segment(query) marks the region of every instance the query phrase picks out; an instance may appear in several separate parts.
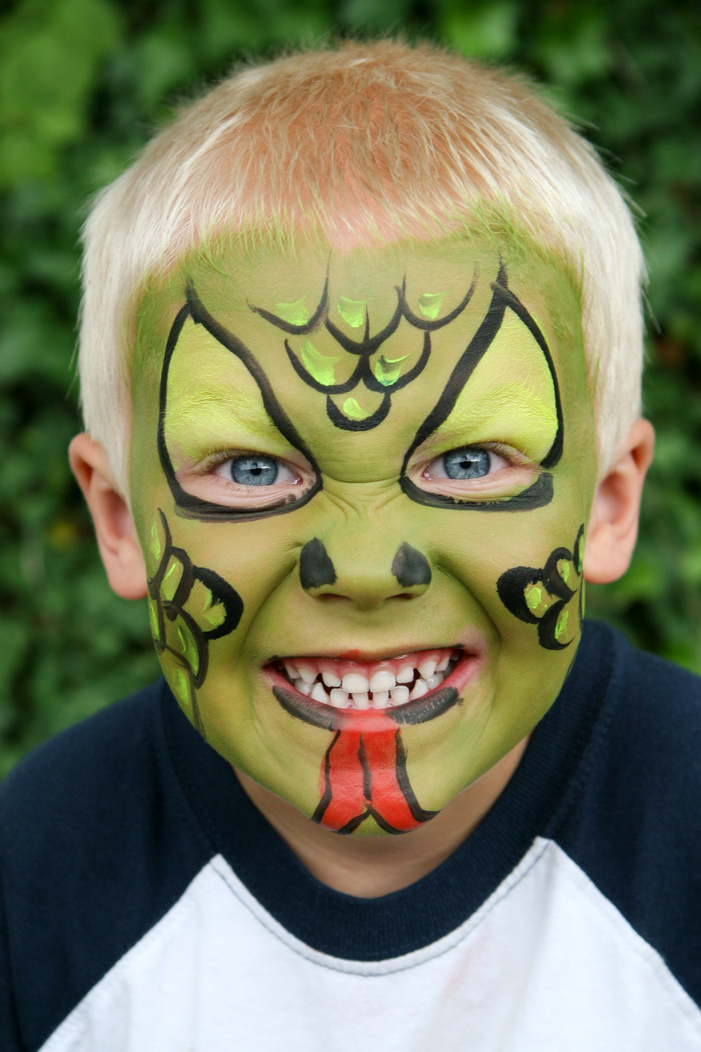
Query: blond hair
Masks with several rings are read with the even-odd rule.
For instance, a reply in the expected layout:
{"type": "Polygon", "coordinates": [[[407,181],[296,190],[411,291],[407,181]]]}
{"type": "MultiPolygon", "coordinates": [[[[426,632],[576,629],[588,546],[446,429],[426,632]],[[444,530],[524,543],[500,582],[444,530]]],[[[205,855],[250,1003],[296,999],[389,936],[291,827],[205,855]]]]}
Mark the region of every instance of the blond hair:
{"type": "Polygon", "coordinates": [[[277,238],[281,245],[307,230],[342,252],[363,244],[370,248],[406,238],[433,239],[470,224],[479,215],[501,216],[514,230],[560,257],[578,277],[584,344],[595,403],[600,472],[608,468],[639,411],[643,326],[640,288],[645,276],[642,255],[627,203],[591,146],[545,103],[527,80],[430,46],[411,47],[388,40],[368,44],[356,42],[293,54],[235,73],[188,107],[147,145],[135,163],[98,196],[84,228],[84,287],[79,360],[85,425],[106,448],[117,484],[127,493],[130,419],[129,371],[134,316],[141,288],[150,277],[169,273],[185,256],[227,232],[249,244],[260,238],[277,238]]]}

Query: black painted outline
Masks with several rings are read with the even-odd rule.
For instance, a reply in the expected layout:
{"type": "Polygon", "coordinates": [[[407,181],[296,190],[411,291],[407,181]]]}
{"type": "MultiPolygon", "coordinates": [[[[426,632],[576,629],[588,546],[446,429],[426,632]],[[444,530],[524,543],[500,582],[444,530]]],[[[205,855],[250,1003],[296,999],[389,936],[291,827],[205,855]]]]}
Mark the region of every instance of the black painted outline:
{"type": "MultiPolygon", "coordinates": [[[[159,458],[179,515],[204,521],[250,521],[288,512],[309,502],[323,486],[321,473],[315,459],[280,404],[264,371],[250,350],[234,335],[208,313],[190,282],[187,288],[187,301],[175,318],[168,337],[160,378],[158,435],[157,440],[159,458]],[[241,360],[258,386],[268,416],[284,437],[307,458],[314,472],[314,483],[299,497],[289,497],[273,507],[238,509],[204,500],[186,492],[176,478],[165,440],[168,374],[171,360],[184,324],[188,317],[205,328],[215,340],[241,360]]],[[[405,474],[409,458],[419,445],[442,424],[451,411],[475,368],[489,349],[501,326],[506,308],[512,309],[532,334],[544,355],[553,383],[558,425],[554,443],[539,465],[542,469],[554,467],[563,455],[564,429],[559,385],[549,348],[541,331],[530,314],[508,287],[505,267],[501,264],[497,281],[491,283],[492,299],[482,323],[455,366],[435,406],[421,424],[404,458],[399,484],[403,491],[412,501],[426,506],[487,511],[513,511],[532,510],[549,504],[553,497],[553,476],[545,469],[524,492],[510,497],[484,501],[462,499],[421,489],[405,474]]],[[[477,270],[462,302],[446,316],[431,322],[417,318],[406,305],[405,282],[397,287],[398,305],[394,316],[380,334],[369,338],[369,322],[366,310],[366,339],[357,343],[344,336],[348,348],[363,356],[366,345],[374,349],[395,330],[402,316],[425,331],[422,356],[416,366],[389,388],[385,388],[369,373],[371,380],[385,395],[375,414],[361,422],[348,421],[327,395],[327,412],[334,425],[347,430],[366,430],[379,424],[387,415],[391,406],[390,393],[406,385],[421,372],[430,354],[430,332],[447,324],[460,314],[472,297],[477,279],[477,270]]],[[[294,326],[259,308],[249,305],[250,309],[285,331],[302,334],[316,328],[322,321],[343,336],[328,320],[328,277],[322,297],[312,319],[304,326],[294,326]]],[[[332,389],[326,388],[310,378],[285,342],[290,359],[304,381],[319,391],[350,390],[349,381],[332,389]]],[[[363,379],[373,389],[361,370],[369,368],[369,356],[364,355],[350,379],[355,383],[363,379]]]]}
{"type": "Polygon", "coordinates": [[[237,337],[214,319],[201,302],[192,284],[188,284],[186,293],[187,301],[177,314],[168,336],[160,378],[157,444],[159,459],[180,516],[205,521],[248,521],[269,517],[290,511],[307,503],[322,487],[321,473],[314,458],[275,396],[267,376],[254,356],[237,337]],[[315,474],[314,483],[299,497],[288,498],[283,502],[267,508],[236,509],[204,500],[189,493],[180,485],[172,465],[165,438],[168,378],[170,365],[181,331],[188,317],[205,328],[224,348],[238,357],[255,381],[260,391],[264,407],[270,419],[287,441],[306,457],[315,474]]]}
{"type": "Polygon", "coordinates": [[[243,612],[242,598],[230,584],[209,568],[194,565],[187,552],[182,548],[173,545],[171,532],[164,512],[159,508],[159,514],[164,534],[164,542],[160,561],[155,573],[148,581],[148,595],[156,607],[158,634],[154,641],[156,651],[160,655],[167,651],[177,660],[188,676],[190,699],[196,729],[204,736],[204,730],[197,702],[196,691],[203,685],[208,670],[209,642],[227,635],[237,627],[243,612]],[[204,630],[184,608],[196,581],[200,581],[212,594],[214,603],[220,603],[224,607],[225,617],[221,624],[214,629],[204,630]],[[198,668],[196,676],[183,655],[167,646],[165,619],[174,622],[181,618],[194,639],[198,655],[198,668]],[[171,601],[162,597],[161,588],[171,557],[180,563],[182,568],[181,578],[171,601]]]}
{"type": "Polygon", "coordinates": [[[396,552],[391,565],[391,572],[401,587],[407,589],[427,586],[431,583],[432,575],[430,564],[423,554],[406,542],[402,542],[396,552]]]}
{"type": "Polygon", "coordinates": [[[551,552],[542,568],[519,566],[505,571],[497,580],[497,590],[499,597],[510,613],[526,624],[536,625],[539,643],[545,649],[555,651],[566,649],[572,641],[562,644],[555,638],[555,631],[560,614],[579,590],[578,612],[581,630],[583,614],[581,551],[584,529],[583,523],[578,531],[572,551],[564,547],[558,547],[551,552]],[[541,584],[551,597],[555,596],[556,600],[540,618],[529,609],[525,599],[525,589],[531,584],[541,584]],[[572,589],[563,579],[557,567],[559,560],[572,562],[580,581],[579,589],[572,589]]]}
{"type": "MultiPolygon", "coordinates": [[[[293,717],[311,725],[334,732],[352,726],[353,715],[357,710],[336,709],[331,706],[316,702],[297,691],[274,684],[272,688],[272,692],[284,710],[293,717]]],[[[452,686],[434,690],[430,694],[396,708],[388,708],[381,710],[400,726],[405,725],[415,726],[429,721],[441,715],[460,702],[457,690],[452,686]]]]}
{"type": "Polygon", "coordinates": [[[436,404],[420,426],[404,458],[400,480],[401,489],[413,502],[433,507],[491,511],[513,511],[530,510],[548,505],[553,497],[553,483],[551,474],[547,471],[540,473],[534,483],[521,493],[510,497],[486,501],[461,499],[421,489],[406,474],[407,465],[412,454],[448,417],[475,369],[491,346],[501,327],[507,307],[514,311],[535,339],[545,358],[553,384],[557,417],[557,431],[550,449],[538,466],[545,469],[554,467],[561,459],[564,441],[564,426],[559,385],[551,354],[544,336],[529,312],[508,287],[506,268],[501,264],[496,282],[491,283],[492,297],[486,314],[477,331],[455,366],[436,404]]]}
{"type": "Polygon", "coordinates": [[[397,306],[390,320],[381,331],[371,336],[367,307],[365,313],[365,329],[363,339],[359,341],[353,340],[334,324],[329,317],[328,284],[328,273],[320,301],[311,319],[303,325],[294,325],[266,310],[249,304],[249,308],[274,326],[289,334],[306,335],[317,329],[322,324],[343,350],[360,358],[349,379],[338,384],[323,385],[308,372],[291,347],[287,338],[284,344],[288,357],[296,373],[310,388],[326,395],[326,412],[331,421],[338,429],[356,432],[367,431],[376,428],[387,416],[391,407],[391,395],[406,386],[422,373],[429,359],[431,351],[430,334],[455,320],[464,310],[472,298],[476,286],[478,271],[475,267],[471,284],[462,301],[444,317],[433,320],[421,319],[411,311],[406,300],[406,276],[400,286],[395,286],[397,306]],[[408,372],[389,385],[382,384],[375,376],[370,365],[370,359],[397,329],[402,318],[424,334],[422,351],[418,361],[408,372]],[[332,400],[332,395],[347,394],[362,382],[369,391],[383,395],[380,405],[370,416],[358,421],[346,417],[332,400]]]}
{"type": "Polygon", "coordinates": [[[306,591],[314,591],[326,586],[331,586],[336,582],[337,577],[334,565],[321,539],[314,537],[303,546],[299,558],[299,573],[301,586],[306,591]]]}

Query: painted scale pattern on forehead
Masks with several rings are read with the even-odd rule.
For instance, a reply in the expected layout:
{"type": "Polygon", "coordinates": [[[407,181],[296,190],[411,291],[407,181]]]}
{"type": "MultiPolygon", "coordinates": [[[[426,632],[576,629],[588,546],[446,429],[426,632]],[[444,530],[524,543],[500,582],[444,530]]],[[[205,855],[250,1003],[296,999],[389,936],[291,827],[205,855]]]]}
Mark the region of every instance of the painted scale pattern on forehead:
{"type": "MultiPolygon", "coordinates": [[[[501,264],[496,282],[491,282],[491,300],[485,316],[456,363],[436,404],[420,425],[404,457],[400,480],[401,489],[413,502],[436,507],[486,511],[518,511],[543,507],[553,499],[552,468],[560,461],[563,452],[564,430],[559,384],[547,341],[531,314],[509,288],[506,268],[501,264]],[[407,465],[413,452],[445,422],[464,391],[469,392],[469,379],[490,350],[502,326],[507,310],[512,312],[532,337],[546,364],[552,386],[556,423],[553,441],[538,465],[542,469],[533,483],[519,494],[492,500],[461,499],[421,489],[407,476],[407,465]]],[[[168,337],[161,374],[159,403],[158,446],[159,459],[180,515],[201,520],[242,521],[285,513],[307,504],[324,485],[318,463],[281,404],[266,373],[254,353],[231,331],[214,318],[202,303],[193,285],[187,286],[187,301],[176,317],[168,337]],[[314,483],[298,498],[264,508],[234,508],[202,499],[185,491],[176,477],[166,440],[165,426],[168,410],[168,378],[170,365],[183,327],[188,318],[200,325],[226,350],[238,357],[258,386],[266,414],[288,443],[305,456],[314,473],[314,483]]],[[[358,355],[359,362],[350,380],[383,388],[382,418],[373,419],[373,429],[388,417],[391,405],[390,393],[412,381],[425,369],[430,353],[430,332],[453,321],[466,307],[474,290],[474,280],[460,304],[448,316],[428,322],[416,317],[406,305],[405,284],[397,288],[398,304],[392,321],[380,332],[370,337],[366,314],[364,339],[358,342],[350,341],[328,320],[327,288],[312,318],[302,325],[286,321],[255,307],[249,308],[285,331],[303,332],[323,322],[346,349],[358,355]],[[425,348],[417,365],[401,378],[393,379],[386,390],[370,368],[369,359],[403,317],[424,332],[425,348]]],[[[329,388],[305,371],[286,341],[287,352],[295,369],[307,385],[327,394],[327,412],[334,425],[345,430],[368,429],[368,421],[348,421],[330,400],[329,388]]]]}
{"type": "Polygon", "coordinates": [[[406,300],[406,278],[396,288],[397,306],[389,322],[379,331],[371,335],[368,309],[364,303],[341,298],[337,308],[351,328],[365,325],[362,340],[354,340],[337,327],[329,316],[328,275],[325,283],[321,299],[312,317],[305,323],[295,323],[256,306],[251,309],[283,332],[297,336],[310,335],[322,325],[344,351],[359,359],[350,377],[342,383],[333,383],[333,365],[339,358],[322,355],[310,344],[302,344],[301,355],[309,360],[307,367],[286,339],[285,348],[293,368],[303,381],[315,390],[326,394],[326,412],[333,425],[347,431],[366,431],[377,427],[387,416],[391,407],[391,394],[408,385],[422,373],[428,362],[431,351],[431,333],[449,324],[461,315],[472,298],[477,280],[476,273],[461,303],[443,317],[437,317],[441,297],[428,295],[418,298],[426,316],[421,318],[412,311],[406,300]],[[403,318],[412,327],[423,332],[423,346],[418,362],[402,376],[401,363],[408,355],[392,360],[383,355],[373,364],[372,359],[382,346],[396,331],[403,318]],[[383,394],[380,406],[366,417],[355,399],[346,398],[340,410],[332,396],[351,393],[361,382],[369,391],[383,394]]]}

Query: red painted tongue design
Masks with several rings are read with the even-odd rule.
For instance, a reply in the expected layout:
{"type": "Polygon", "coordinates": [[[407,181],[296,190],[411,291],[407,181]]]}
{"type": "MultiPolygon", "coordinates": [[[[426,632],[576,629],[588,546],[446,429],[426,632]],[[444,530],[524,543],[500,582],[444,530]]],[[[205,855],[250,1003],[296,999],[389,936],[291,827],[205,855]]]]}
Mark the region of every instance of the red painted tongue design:
{"type": "Polygon", "coordinates": [[[406,772],[406,755],[400,732],[395,723],[381,710],[373,713],[373,728],[362,731],[347,727],[337,731],[326,753],[321,772],[321,799],[313,818],[326,828],[343,833],[351,833],[371,815],[385,832],[400,833],[415,829],[437,813],[425,810],[418,804],[406,772]]]}

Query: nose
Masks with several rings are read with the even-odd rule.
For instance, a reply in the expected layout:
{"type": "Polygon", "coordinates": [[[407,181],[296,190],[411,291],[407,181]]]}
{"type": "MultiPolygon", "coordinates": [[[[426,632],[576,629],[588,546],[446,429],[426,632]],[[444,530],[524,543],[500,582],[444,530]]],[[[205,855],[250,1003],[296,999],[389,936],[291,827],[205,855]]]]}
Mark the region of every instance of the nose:
{"type": "Polygon", "coordinates": [[[393,550],[368,538],[365,544],[342,542],[327,547],[322,539],[315,537],[304,545],[300,554],[299,571],[302,588],[313,597],[329,597],[346,598],[361,608],[372,608],[390,598],[408,598],[422,596],[431,584],[432,575],[427,557],[407,542],[402,542],[393,550]]]}

